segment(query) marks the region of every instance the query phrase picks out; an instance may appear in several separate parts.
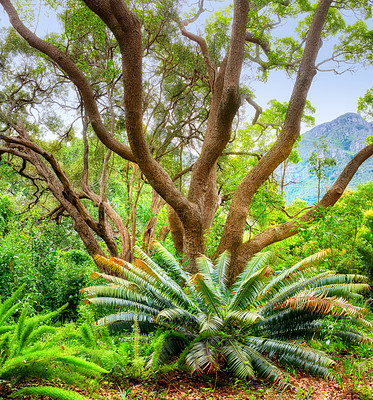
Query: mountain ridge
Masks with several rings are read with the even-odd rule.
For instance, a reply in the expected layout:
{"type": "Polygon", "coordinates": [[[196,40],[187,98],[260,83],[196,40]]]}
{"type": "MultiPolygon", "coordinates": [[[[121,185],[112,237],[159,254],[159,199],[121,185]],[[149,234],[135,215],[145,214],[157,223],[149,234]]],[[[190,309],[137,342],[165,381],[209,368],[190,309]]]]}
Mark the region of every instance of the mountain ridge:
{"type": "MultiPolygon", "coordinates": [[[[325,156],[334,158],[337,166],[328,168],[325,172],[327,177],[321,181],[321,196],[324,194],[328,186],[331,186],[347,164],[366,144],[366,138],[373,134],[373,122],[366,122],[359,114],[353,113],[346,113],[329,122],[321,124],[302,134],[300,143],[297,149],[301,160],[297,165],[289,164],[285,177],[285,200],[291,202],[298,198],[305,200],[309,205],[317,202],[317,178],[310,173],[308,160],[314,150],[316,152],[318,144],[325,143],[326,147],[325,156]]],[[[348,186],[351,189],[356,189],[358,184],[365,183],[373,179],[373,159],[369,159],[361,166],[348,186]]]]}

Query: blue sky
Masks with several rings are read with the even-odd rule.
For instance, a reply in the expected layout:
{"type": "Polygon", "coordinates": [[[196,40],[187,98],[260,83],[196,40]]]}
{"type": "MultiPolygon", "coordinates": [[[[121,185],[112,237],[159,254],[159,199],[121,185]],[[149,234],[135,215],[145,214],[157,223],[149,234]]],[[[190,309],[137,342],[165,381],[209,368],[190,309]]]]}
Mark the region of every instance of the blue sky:
{"type": "MultiPolygon", "coordinates": [[[[356,112],[358,99],[369,89],[373,86],[373,67],[367,69],[357,66],[354,73],[346,72],[342,75],[338,75],[332,72],[319,72],[314,79],[308,98],[316,109],[314,116],[316,125],[330,121],[343,114],[349,112],[356,112]]],[[[289,100],[294,80],[289,78],[282,72],[272,72],[268,81],[264,84],[257,82],[251,82],[251,86],[255,89],[256,95],[256,101],[264,108],[269,100],[274,98],[281,102],[289,100]]],[[[57,23],[55,16],[50,14],[49,16],[41,15],[37,29],[37,33],[41,35],[55,30],[57,23]]],[[[319,60],[326,58],[330,52],[331,44],[325,43],[320,53],[319,60]]],[[[0,27],[9,26],[8,18],[2,9],[0,11],[0,27]]],[[[207,7],[211,10],[217,6],[225,6],[225,1],[221,2],[208,2],[207,7]]],[[[189,28],[199,30],[199,24],[203,22],[205,17],[203,14],[197,23],[195,23],[195,28],[191,27],[189,28]]],[[[288,27],[293,28],[295,24],[284,25],[283,30],[286,31],[288,27]]],[[[206,17],[212,13],[206,12],[206,17]]],[[[305,127],[303,130],[310,129],[305,127]]]]}

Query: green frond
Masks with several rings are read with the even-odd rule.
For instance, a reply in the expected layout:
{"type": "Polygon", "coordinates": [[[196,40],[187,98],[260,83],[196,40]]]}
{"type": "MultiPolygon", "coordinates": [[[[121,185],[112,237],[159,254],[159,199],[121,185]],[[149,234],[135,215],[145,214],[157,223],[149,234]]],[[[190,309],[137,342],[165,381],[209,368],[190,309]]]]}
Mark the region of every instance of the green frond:
{"type": "Polygon", "coordinates": [[[162,321],[162,319],[166,319],[171,322],[183,321],[186,323],[190,323],[195,326],[198,327],[199,322],[196,316],[192,314],[186,310],[181,308],[172,308],[168,309],[164,309],[157,314],[157,316],[156,320],[158,321],[162,321]]]}
{"type": "Polygon", "coordinates": [[[348,328],[344,330],[343,331],[339,330],[332,331],[332,335],[340,338],[344,341],[349,343],[353,345],[359,345],[365,343],[370,345],[373,346],[373,340],[360,332],[356,330],[350,329],[352,328],[348,328]]]}
{"type": "Polygon", "coordinates": [[[218,353],[216,347],[218,342],[218,338],[210,337],[210,338],[198,341],[193,344],[189,350],[186,359],[186,363],[192,370],[192,372],[203,373],[209,374],[219,369],[219,364],[217,360],[218,353]]]}
{"type": "Polygon", "coordinates": [[[20,299],[25,286],[25,284],[24,284],[18,288],[8,299],[3,302],[0,301],[0,326],[5,322],[6,322],[9,317],[16,311],[19,306],[16,302],[20,299]]]}
{"type": "Polygon", "coordinates": [[[224,294],[226,293],[227,273],[230,262],[231,257],[229,251],[224,251],[218,258],[215,263],[215,267],[212,274],[212,279],[215,285],[219,288],[221,293],[224,294]]]}
{"type": "Polygon", "coordinates": [[[9,345],[9,351],[8,355],[10,359],[18,355],[21,349],[22,345],[21,337],[24,337],[25,332],[25,328],[27,329],[29,324],[26,323],[27,319],[26,319],[28,312],[30,306],[29,303],[25,303],[22,310],[15,327],[14,334],[12,339],[9,345]]]}
{"type": "Polygon", "coordinates": [[[150,301],[147,296],[141,293],[137,285],[129,282],[129,285],[124,287],[113,285],[100,285],[87,287],[81,290],[81,294],[87,294],[88,296],[103,297],[111,297],[126,300],[138,302],[145,302],[150,301]]]}
{"type": "Polygon", "coordinates": [[[274,311],[277,304],[284,302],[285,300],[306,289],[310,289],[314,288],[315,284],[320,281],[326,277],[330,276],[335,275],[335,271],[327,271],[314,276],[308,279],[300,279],[296,282],[283,287],[280,289],[270,297],[259,311],[260,315],[265,315],[274,311]]]}
{"type": "Polygon", "coordinates": [[[217,332],[222,330],[224,322],[221,318],[214,314],[209,314],[201,313],[198,315],[198,319],[200,326],[200,333],[205,332],[217,332]]]}
{"type": "Polygon", "coordinates": [[[79,331],[81,339],[85,346],[89,348],[96,348],[97,346],[97,341],[94,336],[93,328],[85,322],[80,326],[79,327],[79,331]]]}
{"type": "Polygon", "coordinates": [[[139,259],[145,263],[153,272],[154,273],[156,273],[159,279],[163,278],[163,281],[167,280],[172,282],[173,284],[177,284],[167,272],[160,266],[156,263],[141,249],[137,246],[135,246],[134,249],[134,254],[137,259],[139,259]]]}
{"type": "Polygon", "coordinates": [[[30,345],[34,343],[46,334],[52,333],[56,331],[56,327],[45,325],[43,325],[35,329],[35,326],[32,330],[32,331],[28,337],[24,342],[22,347],[25,347],[30,345]]]}
{"type": "Polygon", "coordinates": [[[104,317],[98,320],[95,325],[99,326],[104,325],[108,327],[110,331],[116,331],[131,330],[135,322],[135,318],[137,318],[140,328],[142,332],[149,332],[159,327],[153,315],[146,314],[140,313],[135,314],[135,312],[131,313],[127,312],[121,312],[123,313],[112,314],[104,317]]]}
{"type": "Polygon", "coordinates": [[[240,284],[233,296],[230,300],[229,305],[229,310],[245,309],[251,304],[255,303],[259,294],[261,290],[265,285],[266,281],[271,277],[266,266],[252,274],[250,274],[248,278],[240,284]]]}
{"type": "Polygon", "coordinates": [[[108,373],[110,372],[96,364],[89,361],[70,355],[58,355],[53,360],[62,362],[66,365],[68,365],[79,371],[79,373],[88,376],[98,376],[104,373],[108,373]]]}
{"type": "Polygon", "coordinates": [[[5,326],[0,326],[0,336],[6,333],[14,330],[15,329],[15,325],[3,325],[5,326]]]}
{"type": "Polygon", "coordinates": [[[169,275],[139,248],[135,246],[135,253],[139,258],[153,273],[146,273],[145,268],[137,268],[135,264],[131,266],[131,270],[126,272],[126,276],[129,280],[137,283],[141,288],[145,290],[148,296],[155,296],[159,300],[163,299],[164,307],[169,308],[176,307],[195,308],[196,306],[183,291],[179,284],[172,279],[169,275]]]}
{"type": "Polygon", "coordinates": [[[245,349],[249,356],[251,360],[252,365],[257,373],[263,378],[279,385],[280,386],[284,386],[286,383],[284,379],[282,371],[268,360],[267,358],[252,348],[248,346],[245,349]]]}
{"type": "Polygon", "coordinates": [[[361,292],[365,292],[369,291],[370,287],[368,284],[362,283],[336,283],[328,285],[316,286],[314,291],[316,295],[323,293],[329,297],[335,296],[342,297],[349,299],[362,299],[362,295],[356,295],[361,292]]]}
{"type": "Polygon", "coordinates": [[[222,347],[222,352],[226,359],[228,368],[232,371],[234,375],[240,379],[253,378],[255,377],[255,375],[250,354],[248,351],[248,347],[243,345],[232,339],[224,341],[224,345],[222,347]]]}
{"type": "Polygon", "coordinates": [[[284,363],[301,368],[315,375],[330,378],[330,372],[326,367],[331,366],[335,362],[322,353],[302,345],[265,338],[259,337],[247,337],[246,340],[248,346],[261,353],[264,352],[271,358],[275,356],[279,363],[284,363]]]}
{"type": "Polygon", "coordinates": [[[199,273],[195,273],[197,274],[192,275],[187,284],[191,286],[196,290],[197,297],[198,296],[202,306],[206,309],[220,317],[222,317],[222,312],[223,300],[216,291],[216,289],[210,285],[205,282],[205,276],[199,273]]]}
{"type": "Polygon", "coordinates": [[[354,274],[338,274],[322,279],[314,286],[326,286],[334,284],[364,284],[368,283],[368,278],[365,276],[354,274]]]}
{"type": "Polygon", "coordinates": [[[197,266],[199,271],[204,277],[204,281],[210,285],[211,286],[215,285],[214,284],[213,277],[214,270],[214,266],[210,259],[203,255],[199,255],[196,260],[197,266]]]}
{"type": "Polygon", "coordinates": [[[289,340],[288,339],[301,337],[302,335],[306,338],[311,338],[320,334],[322,327],[319,314],[309,313],[302,309],[286,309],[268,317],[263,320],[259,320],[253,325],[252,330],[256,336],[267,337],[289,340]]]}
{"type": "Polygon", "coordinates": [[[115,307],[124,309],[124,308],[133,310],[137,309],[156,316],[159,312],[159,308],[153,307],[137,302],[118,298],[110,297],[96,297],[94,298],[87,298],[86,301],[92,304],[103,306],[115,307]]]}
{"type": "Polygon", "coordinates": [[[317,263],[326,257],[331,253],[330,249],[326,249],[312,255],[302,260],[294,265],[293,267],[286,269],[281,273],[273,278],[267,285],[263,290],[263,296],[269,293],[275,288],[279,285],[280,287],[294,281],[300,276],[299,274],[312,269],[316,267],[317,263]]]}
{"type": "Polygon", "coordinates": [[[239,324],[243,326],[247,326],[253,324],[259,320],[263,319],[261,316],[254,312],[249,311],[245,310],[234,310],[228,312],[224,320],[225,327],[226,326],[228,326],[232,324],[239,324]]]}
{"type": "Polygon", "coordinates": [[[14,392],[11,395],[12,398],[20,397],[26,395],[47,396],[53,399],[66,400],[88,400],[88,398],[79,394],[75,392],[64,389],[54,387],[44,386],[39,386],[37,387],[25,387],[14,392]]]}
{"type": "Polygon", "coordinates": [[[155,241],[153,245],[157,252],[164,261],[171,272],[179,279],[184,283],[188,280],[190,275],[186,272],[185,272],[183,268],[177,261],[174,257],[166,248],[162,246],[159,242],[155,241]]]}
{"type": "MultiPolygon", "coordinates": [[[[52,378],[56,377],[60,378],[65,372],[69,371],[72,379],[75,376],[81,377],[82,374],[86,376],[97,376],[102,373],[108,372],[97,365],[74,356],[66,350],[64,351],[59,347],[53,347],[35,351],[32,348],[14,357],[8,357],[2,365],[0,369],[0,379],[8,379],[11,377],[21,377],[24,379],[27,377],[41,377],[52,378]]],[[[69,380],[74,382],[74,379],[69,380]]],[[[69,381],[67,376],[67,383],[69,381]]]]}
{"type": "Polygon", "coordinates": [[[273,256],[272,252],[269,251],[267,252],[260,253],[256,255],[249,261],[241,274],[237,278],[235,282],[231,288],[233,292],[236,292],[242,284],[246,281],[254,274],[259,270],[263,270],[263,269],[269,262],[273,256]]]}

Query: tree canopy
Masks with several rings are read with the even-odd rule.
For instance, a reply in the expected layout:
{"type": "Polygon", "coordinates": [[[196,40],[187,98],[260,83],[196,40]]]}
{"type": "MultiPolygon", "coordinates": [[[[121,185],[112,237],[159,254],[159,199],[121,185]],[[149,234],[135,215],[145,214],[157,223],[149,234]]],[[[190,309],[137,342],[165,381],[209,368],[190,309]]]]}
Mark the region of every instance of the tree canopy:
{"type": "MultiPolygon", "coordinates": [[[[196,8],[188,10],[182,2],[163,0],[150,1],[96,0],[44,1],[43,6],[60,18],[61,30],[41,38],[30,28],[29,15],[32,8],[29,3],[0,0],[13,28],[2,35],[0,108],[2,163],[15,169],[17,173],[32,182],[37,200],[51,192],[58,206],[49,210],[49,217],[70,216],[79,235],[91,256],[109,254],[129,260],[136,234],[136,208],[142,191],[152,190],[151,214],[142,238],[147,246],[153,241],[159,211],[167,204],[169,227],[176,250],[186,256],[189,271],[196,270],[195,257],[205,251],[211,227],[218,221],[221,235],[213,247],[215,257],[228,249],[233,257],[228,277],[231,283],[252,256],[266,247],[294,235],[305,222],[317,219],[317,209],[331,207],[337,202],[360,165],[373,154],[373,144],[368,145],[355,156],[316,205],[291,218],[282,199],[277,196],[271,203],[284,212],[283,218],[263,223],[260,229],[253,231],[251,221],[263,214],[261,197],[271,197],[274,170],[297,158],[293,148],[299,138],[302,122],[312,122],[312,106],[306,101],[314,76],[328,63],[335,69],[342,62],[371,64],[372,33],[365,21],[371,17],[371,2],[367,0],[333,1],[282,0],[262,1],[235,0],[206,19],[203,30],[194,28],[206,13],[204,1],[200,0],[196,8]],[[265,82],[272,70],[282,70],[294,78],[292,93],[287,103],[271,101],[266,110],[256,103],[251,83],[257,79],[265,82]],[[123,181],[125,190],[126,218],[112,197],[115,186],[123,188],[123,181]],[[336,44],[327,60],[318,59],[320,47],[330,38],[335,38],[336,44]],[[290,19],[298,25],[291,37],[279,28],[290,19]],[[47,141],[43,135],[49,131],[59,136],[57,141],[47,141]],[[255,116],[249,121],[247,115],[248,106],[255,116]],[[101,248],[99,237],[107,248],[101,248]]],[[[371,115],[371,90],[358,103],[361,110],[371,115]]]]}

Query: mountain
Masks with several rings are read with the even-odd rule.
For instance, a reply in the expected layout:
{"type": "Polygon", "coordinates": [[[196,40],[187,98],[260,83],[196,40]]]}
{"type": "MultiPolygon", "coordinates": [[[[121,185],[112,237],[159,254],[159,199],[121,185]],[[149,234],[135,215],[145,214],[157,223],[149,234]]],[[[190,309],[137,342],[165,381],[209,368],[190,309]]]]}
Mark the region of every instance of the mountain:
{"type": "MultiPolygon", "coordinates": [[[[298,198],[306,201],[309,205],[317,201],[317,178],[310,173],[308,160],[313,151],[317,151],[317,147],[324,142],[326,146],[325,156],[334,158],[336,162],[336,166],[328,168],[325,172],[327,176],[321,183],[321,198],[328,186],[331,186],[342,170],[358,151],[360,151],[365,145],[366,138],[373,134],[373,124],[363,120],[360,115],[353,113],[347,113],[330,122],[319,125],[302,135],[298,150],[301,160],[297,165],[289,164],[286,172],[285,179],[287,185],[285,188],[285,199],[290,202],[298,198]]],[[[361,183],[365,183],[373,179],[373,158],[368,160],[361,166],[348,186],[351,189],[356,189],[357,185],[361,183]]]]}

